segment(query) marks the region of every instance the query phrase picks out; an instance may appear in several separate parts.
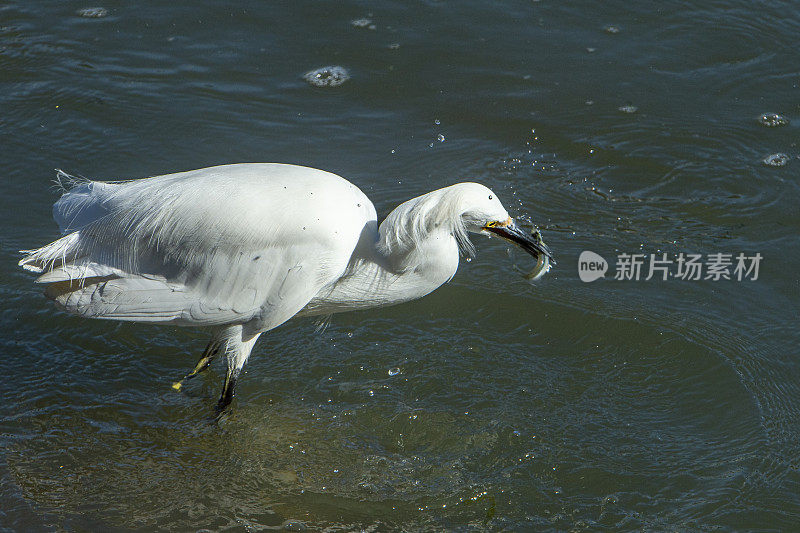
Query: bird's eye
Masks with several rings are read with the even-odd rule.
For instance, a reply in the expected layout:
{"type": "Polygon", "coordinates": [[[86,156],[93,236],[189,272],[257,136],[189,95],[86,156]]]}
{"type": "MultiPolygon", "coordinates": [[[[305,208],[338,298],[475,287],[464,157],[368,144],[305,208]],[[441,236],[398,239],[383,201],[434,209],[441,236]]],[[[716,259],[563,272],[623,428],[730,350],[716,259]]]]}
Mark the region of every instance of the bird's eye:
{"type": "Polygon", "coordinates": [[[488,199],[491,200],[493,199],[492,195],[490,195],[489,194],[488,199]]]}

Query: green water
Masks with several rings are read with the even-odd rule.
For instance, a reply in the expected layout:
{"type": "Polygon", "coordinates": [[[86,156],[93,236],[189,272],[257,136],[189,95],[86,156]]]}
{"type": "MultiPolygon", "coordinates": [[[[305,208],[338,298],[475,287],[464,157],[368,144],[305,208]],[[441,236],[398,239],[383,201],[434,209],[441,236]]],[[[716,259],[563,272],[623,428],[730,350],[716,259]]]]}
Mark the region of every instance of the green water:
{"type": "Polygon", "coordinates": [[[77,10],[98,5],[67,1],[11,1],[0,4],[0,203],[0,317],[0,526],[18,531],[381,530],[793,530],[800,521],[800,368],[797,327],[800,86],[797,51],[800,9],[790,2],[511,2],[238,2],[113,2],[103,17],[81,17],[77,10]],[[515,270],[533,268],[520,253],[510,258],[503,243],[476,236],[477,258],[462,265],[453,281],[420,301],[380,310],[338,315],[322,333],[310,319],[290,322],[262,337],[246,367],[230,417],[211,422],[224,371],[217,366],[178,394],[169,385],[193,366],[208,337],[204,331],[77,319],[55,310],[16,263],[19,251],[47,243],[58,235],[52,216],[54,167],[97,179],[126,179],[247,160],[296,163],[336,172],[361,187],[383,215],[407,198],[460,181],[476,180],[491,187],[514,215],[527,213],[539,226],[559,265],[533,286],[515,270]],[[614,263],[619,254],[741,253],[763,255],[758,280],[614,280],[614,263]],[[593,250],[611,263],[606,278],[587,284],[578,278],[578,255],[593,250]],[[302,75],[328,64],[345,67],[351,78],[339,87],[312,88],[302,75]],[[762,113],[781,113],[790,124],[768,128],[757,121],[762,113]],[[761,159],[777,152],[789,156],[785,167],[766,166],[761,159]]]}

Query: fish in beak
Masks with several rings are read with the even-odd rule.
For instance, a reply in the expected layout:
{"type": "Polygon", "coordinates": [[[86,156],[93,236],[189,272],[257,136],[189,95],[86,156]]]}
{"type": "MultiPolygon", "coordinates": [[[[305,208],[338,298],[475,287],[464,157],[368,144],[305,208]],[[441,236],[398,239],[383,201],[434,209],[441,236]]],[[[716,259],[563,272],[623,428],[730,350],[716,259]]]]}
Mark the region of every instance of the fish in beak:
{"type": "Polygon", "coordinates": [[[501,237],[513,243],[518,246],[538,260],[543,256],[551,264],[555,266],[556,262],[553,258],[551,251],[543,241],[540,232],[536,230],[530,234],[518,227],[510,217],[508,220],[500,222],[491,222],[484,227],[485,230],[501,237]]]}

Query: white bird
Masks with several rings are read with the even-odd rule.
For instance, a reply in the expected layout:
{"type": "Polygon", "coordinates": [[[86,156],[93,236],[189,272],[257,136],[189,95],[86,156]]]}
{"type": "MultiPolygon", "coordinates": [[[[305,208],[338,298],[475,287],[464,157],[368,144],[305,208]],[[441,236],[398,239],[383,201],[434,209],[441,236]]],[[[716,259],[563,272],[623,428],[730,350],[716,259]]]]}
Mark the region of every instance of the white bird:
{"type": "Polygon", "coordinates": [[[296,316],[315,316],[395,304],[423,297],[451,279],[459,266],[459,252],[473,252],[467,233],[496,234],[517,244],[538,259],[553,260],[545,244],[517,228],[492,190],[478,183],[459,183],[412,199],[395,208],[379,226],[373,204],[356,186],[335,174],[306,167],[282,164],[233,164],[124,182],[72,181],[52,210],[64,237],[30,252],[18,264],[40,274],[36,282],[46,284],[45,295],[66,311],[83,317],[210,327],[214,333],[201,358],[185,380],[204,370],[218,353],[224,353],[228,368],[218,408],[224,409],[232,400],[237,379],[259,336],[296,316]]]}

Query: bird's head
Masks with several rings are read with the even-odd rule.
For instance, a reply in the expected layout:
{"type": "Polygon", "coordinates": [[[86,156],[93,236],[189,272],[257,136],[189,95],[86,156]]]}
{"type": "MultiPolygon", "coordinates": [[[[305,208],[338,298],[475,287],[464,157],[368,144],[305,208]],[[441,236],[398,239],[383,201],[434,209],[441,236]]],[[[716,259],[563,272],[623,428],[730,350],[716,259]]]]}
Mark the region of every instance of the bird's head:
{"type": "Polygon", "coordinates": [[[461,218],[465,229],[470,232],[486,235],[496,235],[515,244],[536,258],[541,254],[547,257],[551,263],[556,264],[549,249],[541,240],[534,235],[522,230],[517,226],[495,194],[489,188],[477,183],[463,183],[453,187],[459,187],[459,203],[462,211],[461,218]]]}
{"type": "MultiPolygon", "coordinates": [[[[550,264],[555,264],[550,251],[540,238],[524,231],[517,226],[495,194],[488,188],[478,183],[466,182],[439,189],[405,202],[392,211],[380,225],[379,249],[385,255],[397,254],[404,261],[408,261],[410,251],[414,250],[434,232],[446,230],[455,238],[462,253],[469,256],[475,252],[467,234],[496,235],[519,246],[538,260],[546,257],[550,264]]],[[[408,268],[407,264],[403,263],[403,268],[408,268]]]]}

